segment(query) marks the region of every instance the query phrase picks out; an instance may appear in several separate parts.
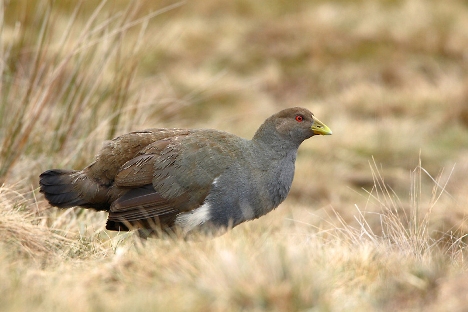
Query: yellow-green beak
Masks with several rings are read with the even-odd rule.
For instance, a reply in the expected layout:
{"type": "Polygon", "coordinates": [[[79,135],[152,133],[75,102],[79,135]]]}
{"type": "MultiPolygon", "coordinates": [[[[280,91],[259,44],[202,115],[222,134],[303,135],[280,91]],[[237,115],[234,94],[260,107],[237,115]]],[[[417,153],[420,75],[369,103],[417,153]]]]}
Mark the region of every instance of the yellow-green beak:
{"type": "Polygon", "coordinates": [[[317,119],[318,118],[313,117],[314,122],[311,128],[315,136],[316,135],[331,135],[332,133],[332,132],[327,126],[317,119]]]}

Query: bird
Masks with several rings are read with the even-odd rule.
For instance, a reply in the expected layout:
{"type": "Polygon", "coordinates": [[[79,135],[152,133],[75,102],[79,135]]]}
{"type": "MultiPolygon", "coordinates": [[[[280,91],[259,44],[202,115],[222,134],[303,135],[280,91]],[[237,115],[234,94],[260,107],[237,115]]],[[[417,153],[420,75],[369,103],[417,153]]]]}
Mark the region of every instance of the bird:
{"type": "Polygon", "coordinates": [[[39,175],[40,191],[51,206],[62,208],[80,207],[109,212],[105,229],[117,231],[144,230],[155,233],[178,233],[184,237],[196,233],[220,235],[242,223],[265,215],[280,205],[286,198],[292,185],[298,148],[303,141],[317,135],[331,135],[332,131],[306,108],[294,107],[282,110],[266,119],[250,140],[223,131],[204,129],[157,128],[127,133],[105,142],[93,162],[82,170],[50,169],[39,175]]]}

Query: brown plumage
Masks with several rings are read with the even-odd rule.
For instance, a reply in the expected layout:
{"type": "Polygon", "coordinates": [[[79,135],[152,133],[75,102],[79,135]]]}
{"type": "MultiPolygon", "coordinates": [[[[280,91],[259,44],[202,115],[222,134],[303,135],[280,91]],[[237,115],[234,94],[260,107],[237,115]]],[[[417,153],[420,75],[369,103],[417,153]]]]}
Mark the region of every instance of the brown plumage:
{"type": "Polygon", "coordinates": [[[110,212],[106,228],[110,230],[128,230],[132,228],[151,228],[173,229],[176,224],[186,233],[203,228],[226,228],[260,216],[275,208],[287,195],[292,180],[296,152],[301,142],[315,134],[331,134],[330,130],[305,109],[294,108],[285,110],[269,118],[260,128],[252,140],[246,140],[225,132],[215,130],[159,129],[132,132],[118,137],[106,143],[92,164],[80,171],[54,169],[46,171],[40,175],[40,189],[50,204],[62,208],[79,206],[110,212]]]}

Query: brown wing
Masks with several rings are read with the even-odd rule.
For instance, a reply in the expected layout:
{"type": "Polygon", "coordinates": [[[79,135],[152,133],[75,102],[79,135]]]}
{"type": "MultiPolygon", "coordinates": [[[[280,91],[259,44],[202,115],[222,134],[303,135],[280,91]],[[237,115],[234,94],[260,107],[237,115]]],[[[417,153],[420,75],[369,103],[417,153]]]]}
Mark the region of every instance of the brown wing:
{"type": "Polygon", "coordinates": [[[114,178],[114,184],[120,187],[136,187],[151,184],[153,179],[154,171],[154,165],[163,151],[176,137],[174,138],[167,138],[151,143],[143,149],[132,159],[123,164],[114,178]]]}
{"type": "Polygon", "coordinates": [[[131,222],[157,218],[166,218],[165,222],[171,222],[180,211],[189,211],[198,207],[202,204],[211,189],[214,180],[220,175],[234,162],[239,155],[238,144],[234,141],[243,139],[225,133],[212,130],[205,130],[198,132],[194,132],[189,135],[176,136],[163,139],[148,145],[134,158],[126,162],[115,177],[114,184],[118,187],[137,187],[137,191],[130,191],[115,201],[111,206],[109,220],[123,222],[131,222]],[[147,185],[152,182],[152,187],[147,185]]]}
{"type": "Polygon", "coordinates": [[[118,173],[122,170],[122,166],[129,161],[140,155],[142,150],[152,143],[170,137],[190,134],[193,130],[179,129],[148,129],[150,130],[138,131],[129,133],[122,135],[104,143],[100,152],[96,157],[95,161],[85,169],[86,175],[103,185],[110,185],[113,181],[118,173]]]}
{"type": "Polygon", "coordinates": [[[179,211],[173,208],[171,204],[157,193],[154,189],[151,184],[128,190],[127,192],[112,203],[108,218],[106,228],[110,230],[127,230],[133,228],[153,228],[156,226],[169,227],[173,224],[175,217],[179,211]]]}
{"type": "Polygon", "coordinates": [[[155,160],[154,165],[154,173],[152,183],[155,189],[166,199],[178,200],[180,198],[184,198],[187,202],[181,203],[180,209],[184,211],[188,211],[201,205],[211,189],[214,180],[241,157],[241,153],[240,148],[245,140],[230,134],[213,130],[205,130],[183,138],[174,140],[164,148],[155,160]]]}

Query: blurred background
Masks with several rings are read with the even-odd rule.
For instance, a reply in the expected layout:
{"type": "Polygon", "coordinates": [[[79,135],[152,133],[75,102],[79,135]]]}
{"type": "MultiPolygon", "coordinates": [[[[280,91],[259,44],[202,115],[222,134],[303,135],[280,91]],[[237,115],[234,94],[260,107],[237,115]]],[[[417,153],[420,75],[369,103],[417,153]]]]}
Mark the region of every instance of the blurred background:
{"type": "MultiPolygon", "coordinates": [[[[285,107],[305,106],[334,131],[332,136],[312,138],[301,145],[296,165],[296,174],[290,195],[279,209],[260,219],[233,230],[238,236],[246,229],[259,236],[265,228],[308,235],[313,231],[352,225],[363,226],[372,233],[389,234],[382,222],[384,214],[399,220],[406,238],[416,233],[440,242],[449,241],[465,242],[468,231],[466,216],[468,200],[468,2],[463,0],[414,0],[256,1],[252,0],[136,1],[46,1],[1,1],[0,93],[0,206],[26,211],[30,222],[63,231],[103,233],[106,215],[77,209],[64,212],[50,208],[38,190],[38,174],[50,168],[81,169],[91,162],[104,141],[126,132],[148,128],[214,128],[250,138],[265,119],[285,107]]],[[[26,240],[17,234],[22,246],[27,245],[26,240]]]]}
{"type": "Polygon", "coordinates": [[[7,1],[3,3],[4,17],[2,32],[2,103],[0,111],[0,181],[21,188],[36,188],[38,173],[52,167],[79,169],[90,163],[103,141],[132,130],[159,127],[217,128],[249,139],[265,118],[286,107],[301,106],[308,108],[334,131],[332,137],[316,137],[304,143],[299,152],[295,181],[288,200],[316,210],[332,207],[351,219],[355,212],[353,206],[363,203],[375,184],[370,164],[375,164],[391,189],[403,203],[410,199],[412,173],[420,163],[427,172],[422,175],[421,184],[429,188],[427,194],[431,197],[435,178],[446,189],[438,206],[442,227],[463,227],[468,190],[468,9],[465,1],[305,1],[218,1],[80,1],[7,1]]]}

